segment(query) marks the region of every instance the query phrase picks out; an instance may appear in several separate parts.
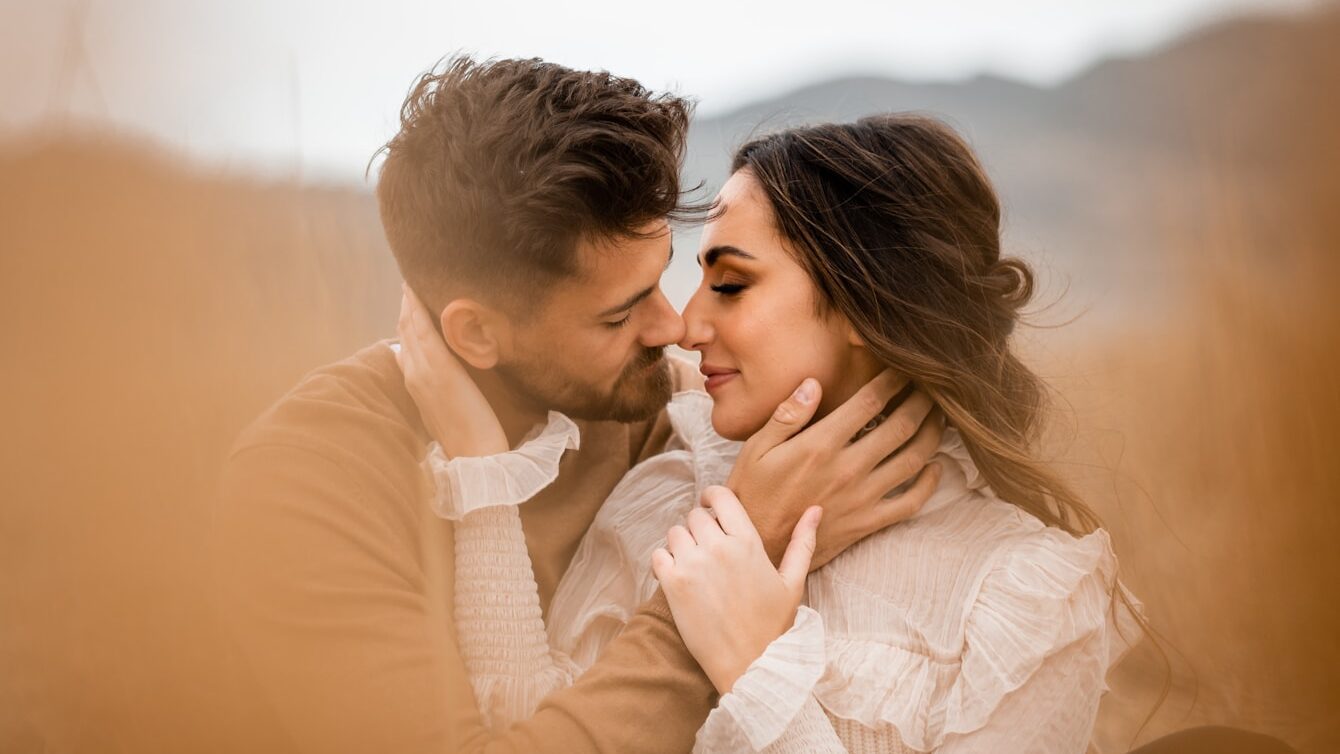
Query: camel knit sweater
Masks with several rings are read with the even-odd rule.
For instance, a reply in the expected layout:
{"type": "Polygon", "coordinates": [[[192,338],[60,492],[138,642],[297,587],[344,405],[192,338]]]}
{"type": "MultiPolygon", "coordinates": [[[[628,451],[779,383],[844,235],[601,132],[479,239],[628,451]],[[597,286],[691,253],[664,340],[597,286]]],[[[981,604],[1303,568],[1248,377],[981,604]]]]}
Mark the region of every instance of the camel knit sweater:
{"type": "MultiPolygon", "coordinates": [[[[500,510],[496,515],[518,515],[525,526],[498,527],[515,533],[507,542],[461,536],[431,509],[432,485],[420,466],[430,442],[386,341],[310,374],[241,436],[224,471],[214,522],[215,589],[250,696],[266,714],[266,725],[255,720],[257,749],[314,752],[684,752],[715,701],[711,685],[680,641],[662,595],[653,596],[581,680],[546,697],[528,718],[501,729],[487,725],[488,699],[475,703],[469,669],[493,651],[519,668],[545,656],[548,648],[526,638],[523,646],[461,648],[456,619],[479,624],[519,620],[541,625],[550,600],[599,507],[630,467],[663,449],[671,434],[666,414],[638,424],[582,422],[580,448],[564,452],[554,481],[522,509],[500,510]],[[477,592],[455,591],[457,564],[489,571],[462,581],[492,586],[477,592]],[[503,566],[494,550],[501,546],[515,566],[503,566]]],[[[679,387],[695,377],[676,371],[679,387]]],[[[497,636],[539,636],[508,630],[497,636]]]]}

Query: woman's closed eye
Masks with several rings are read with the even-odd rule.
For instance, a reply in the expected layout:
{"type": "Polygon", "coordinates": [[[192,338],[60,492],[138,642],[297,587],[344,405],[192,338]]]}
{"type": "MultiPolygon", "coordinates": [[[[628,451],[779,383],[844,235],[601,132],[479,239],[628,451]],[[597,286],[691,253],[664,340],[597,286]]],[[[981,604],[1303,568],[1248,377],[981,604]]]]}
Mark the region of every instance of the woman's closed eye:
{"type": "Polygon", "coordinates": [[[729,296],[735,295],[743,291],[747,287],[743,284],[733,283],[720,283],[722,284],[711,285],[710,289],[715,292],[722,295],[729,296]]]}

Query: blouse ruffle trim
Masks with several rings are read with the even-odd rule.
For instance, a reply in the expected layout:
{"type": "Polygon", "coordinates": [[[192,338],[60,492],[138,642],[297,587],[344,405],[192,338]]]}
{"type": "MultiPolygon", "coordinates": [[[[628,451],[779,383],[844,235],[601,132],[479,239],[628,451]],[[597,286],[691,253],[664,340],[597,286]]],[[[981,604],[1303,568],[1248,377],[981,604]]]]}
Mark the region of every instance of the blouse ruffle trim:
{"type": "Polygon", "coordinates": [[[437,491],[431,503],[437,516],[457,522],[472,511],[492,506],[521,504],[535,496],[557,478],[561,459],[565,451],[579,449],[581,432],[573,421],[559,412],[549,411],[547,424],[535,437],[524,442],[514,450],[492,456],[448,458],[438,442],[431,443],[424,463],[433,477],[437,491]]]}
{"type": "MultiPolygon", "coordinates": [[[[964,652],[960,658],[940,660],[905,648],[871,640],[831,637],[826,641],[827,665],[813,692],[829,713],[874,728],[887,723],[896,727],[907,746],[924,751],[941,747],[948,735],[969,733],[983,727],[1007,694],[1021,687],[1052,653],[1109,627],[1112,588],[1117,565],[1107,533],[1101,529],[1078,540],[1054,528],[1035,531],[1008,546],[985,577],[978,597],[966,620],[964,652]]],[[[1110,666],[1139,635],[1133,617],[1117,604],[1120,633],[1106,631],[1105,658],[1110,666]]]]}
{"type": "Polygon", "coordinates": [[[704,488],[716,484],[724,484],[728,478],[742,443],[725,439],[716,433],[711,422],[713,401],[706,392],[699,390],[687,390],[675,394],[667,406],[667,412],[673,429],[680,443],[691,452],[695,483],[695,501],[699,498],[704,488]]]}

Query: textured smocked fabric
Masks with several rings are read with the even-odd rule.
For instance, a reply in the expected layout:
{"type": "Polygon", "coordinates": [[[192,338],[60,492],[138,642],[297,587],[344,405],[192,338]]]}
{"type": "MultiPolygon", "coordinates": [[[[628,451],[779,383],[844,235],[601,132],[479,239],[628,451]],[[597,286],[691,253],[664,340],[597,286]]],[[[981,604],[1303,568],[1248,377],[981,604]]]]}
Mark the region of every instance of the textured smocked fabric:
{"type": "MultiPolygon", "coordinates": [[[[792,628],[768,647],[716,706],[696,736],[696,752],[1083,752],[1088,746],[1107,670],[1139,636],[1139,627],[1115,596],[1117,563],[1106,531],[1075,538],[994,497],[956,431],[949,429],[938,453],[946,470],[934,495],[913,519],[867,538],[809,576],[805,601],[792,628]]],[[[476,567],[471,552],[457,547],[458,577],[479,578],[480,583],[459,586],[457,620],[462,646],[481,646],[470,673],[480,699],[490,699],[493,724],[524,718],[546,691],[572,681],[622,629],[634,611],[658,586],[650,570],[650,553],[664,542],[665,532],[694,506],[703,487],[724,482],[740,447],[711,431],[711,398],[698,390],[676,394],[667,410],[676,435],[665,452],[633,468],[613,491],[581,543],[552,601],[547,628],[534,608],[505,601],[526,593],[524,547],[492,548],[489,567],[476,567]],[[489,603],[494,611],[484,620],[460,599],[489,603]]],[[[516,507],[503,504],[471,534],[483,542],[521,541],[520,519],[503,513],[516,507]]],[[[472,499],[489,485],[439,479],[438,490],[472,499]]]]}
{"type": "Polygon", "coordinates": [[[493,456],[448,458],[439,443],[432,442],[424,462],[437,488],[432,505],[437,515],[456,522],[454,529],[456,570],[455,619],[458,625],[469,629],[458,634],[458,644],[481,712],[488,727],[498,730],[532,715],[545,695],[571,684],[577,668],[553,658],[546,635],[538,591],[517,505],[535,496],[558,477],[558,465],[565,450],[580,448],[580,433],[575,423],[559,412],[549,411],[546,425],[530,433],[515,450],[493,456]]]}

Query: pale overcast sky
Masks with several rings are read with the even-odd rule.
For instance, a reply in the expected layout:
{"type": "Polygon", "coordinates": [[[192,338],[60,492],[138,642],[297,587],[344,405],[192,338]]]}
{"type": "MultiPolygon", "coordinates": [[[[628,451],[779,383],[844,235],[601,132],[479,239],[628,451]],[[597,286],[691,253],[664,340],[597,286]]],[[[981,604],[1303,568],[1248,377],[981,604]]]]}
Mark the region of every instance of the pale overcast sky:
{"type": "Polygon", "coordinates": [[[715,0],[646,3],[612,0],[537,3],[394,0],[359,2],[336,0],[0,0],[0,47],[7,72],[0,74],[0,130],[24,129],[67,111],[145,133],[214,163],[286,174],[295,171],[357,181],[371,152],[394,132],[399,103],[415,75],[449,52],[463,51],[485,56],[538,56],[580,68],[602,68],[698,98],[700,114],[710,114],[832,76],[859,73],[922,80],[956,79],[987,72],[1041,84],[1057,83],[1103,56],[1143,52],[1211,19],[1256,10],[1291,12],[1310,7],[1315,0],[969,0],[927,2],[837,0],[740,3],[715,0]],[[80,5],[86,6],[81,35],[68,33],[80,5]]]}

